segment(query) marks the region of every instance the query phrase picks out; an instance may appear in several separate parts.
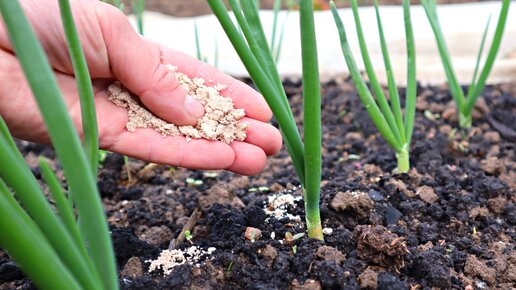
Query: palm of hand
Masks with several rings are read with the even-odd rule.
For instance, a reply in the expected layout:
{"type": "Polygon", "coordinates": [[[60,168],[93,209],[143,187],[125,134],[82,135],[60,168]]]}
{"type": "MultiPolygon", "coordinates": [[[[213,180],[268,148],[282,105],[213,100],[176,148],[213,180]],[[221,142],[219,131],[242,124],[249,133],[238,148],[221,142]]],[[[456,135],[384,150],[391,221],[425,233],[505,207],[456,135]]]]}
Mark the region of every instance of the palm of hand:
{"type": "MultiPolygon", "coordinates": [[[[190,57],[146,40],[136,34],[124,16],[114,8],[99,1],[75,1],[72,6],[83,48],[93,81],[99,131],[99,140],[101,148],[152,162],[161,163],[197,169],[225,169],[243,174],[255,174],[264,168],[267,155],[275,154],[281,146],[281,138],[278,131],[268,123],[272,114],[262,97],[246,85],[190,57]],[[222,83],[228,86],[221,94],[233,99],[236,108],[245,108],[246,116],[245,121],[250,123],[245,142],[234,142],[229,145],[220,142],[204,140],[193,140],[188,143],[184,137],[164,137],[150,129],[139,129],[133,133],[126,131],[127,110],[116,106],[107,99],[106,87],[116,79],[138,96],[144,105],[160,117],[175,124],[194,124],[195,120],[183,110],[184,93],[170,71],[163,64],[170,63],[190,77],[202,77],[210,84],[222,83]]],[[[46,129],[17,60],[13,54],[4,28],[0,26],[0,77],[3,81],[0,91],[0,112],[15,137],[37,142],[49,142],[46,129]]],[[[22,3],[53,67],[65,101],[77,129],[81,132],[80,108],[72,66],[68,54],[56,3],[51,4],[46,1],[27,0],[22,3]]]]}

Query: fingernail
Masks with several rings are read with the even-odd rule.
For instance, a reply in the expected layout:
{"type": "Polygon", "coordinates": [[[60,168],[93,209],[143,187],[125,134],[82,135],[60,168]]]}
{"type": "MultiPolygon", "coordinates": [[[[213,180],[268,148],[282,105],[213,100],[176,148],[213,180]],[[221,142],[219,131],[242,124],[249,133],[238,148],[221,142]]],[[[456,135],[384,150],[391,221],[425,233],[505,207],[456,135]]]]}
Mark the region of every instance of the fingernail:
{"type": "Polygon", "coordinates": [[[185,104],[184,102],[186,112],[195,118],[200,118],[204,115],[205,111],[203,105],[197,100],[188,94],[185,99],[185,104]]]}

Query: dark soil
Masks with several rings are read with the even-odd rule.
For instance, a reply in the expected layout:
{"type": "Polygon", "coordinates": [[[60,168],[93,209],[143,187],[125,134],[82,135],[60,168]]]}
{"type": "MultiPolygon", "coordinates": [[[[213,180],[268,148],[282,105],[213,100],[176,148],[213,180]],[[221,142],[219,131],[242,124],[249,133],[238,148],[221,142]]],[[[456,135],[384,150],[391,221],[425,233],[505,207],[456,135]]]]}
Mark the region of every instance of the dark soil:
{"type": "MultiPolygon", "coordinates": [[[[107,211],[120,272],[120,282],[123,289],[429,289],[509,289],[516,287],[515,210],[516,186],[514,125],[516,121],[516,84],[488,87],[476,111],[473,128],[466,132],[458,132],[451,98],[445,88],[418,88],[418,105],[411,154],[412,171],[408,174],[392,174],[396,164],[395,155],[375,129],[348,80],[335,80],[323,85],[323,180],[321,194],[321,212],[324,226],[333,230],[323,242],[296,235],[305,231],[303,224],[293,220],[268,218],[263,210],[271,194],[289,189],[293,195],[299,195],[298,182],[286,150],[271,158],[265,171],[257,176],[245,177],[222,171],[208,172],[158,166],[139,174],[146,164],[132,159],[129,167],[136,179],[131,186],[127,186],[127,176],[122,157],[116,154],[109,154],[99,174],[99,186],[107,211]],[[176,266],[170,275],[164,276],[161,271],[148,273],[150,259],[155,259],[181,231],[196,207],[201,214],[191,232],[192,239],[180,245],[180,250],[195,245],[203,249],[215,247],[215,252],[197,265],[187,264],[176,266]],[[261,238],[251,241],[245,237],[246,227],[253,227],[261,231],[261,238]]],[[[4,253],[0,250],[0,289],[31,289],[30,283],[4,253]]],[[[299,83],[286,80],[285,85],[296,116],[301,116],[301,88],[299,83]]],[[[53,158],[50,147],[22,142],[20,146],[29,160],[40,154],[53,158]]],[[[304,221],[302,200],[289,210],[304,221]]]]}
{"type": "MultiPolygon", "coordinates": [[[[145,9],[151,11],[155,11],[170,15],[177,17],[190,17],[211,14],[211,10],[206,0],[145,0],[145,9]]],[[[461,3],[472,2],[491,1],[489,0],[437,0],[438,4],[461,3]]],[[[260,0],[260,7],[263,9],[272,9],[275,0],[260,0]]],[[[327,0],[314,0],[314,3],[320,3],[315,6],[316,9],[328,9],[329,1],[327,0]]],[[[402,5],[402,0],[379,0],[379,5],[402,5]]],[[[123,0],[126,12],[131,14],[132,8],[132,0],[123,0]]],[[[349,1],[339,0],[335,0],[336,6],[340,8],[345,7],[349,7],[349,1]]],[[[359,0],[359,5],[373,5],[373,0],[359,0]]],[[[420,1],[411,0],[412,4],[419,4],[420,1]]],[[[283,4],[283,9],[287,9],[286,4],[283,4]]]]}

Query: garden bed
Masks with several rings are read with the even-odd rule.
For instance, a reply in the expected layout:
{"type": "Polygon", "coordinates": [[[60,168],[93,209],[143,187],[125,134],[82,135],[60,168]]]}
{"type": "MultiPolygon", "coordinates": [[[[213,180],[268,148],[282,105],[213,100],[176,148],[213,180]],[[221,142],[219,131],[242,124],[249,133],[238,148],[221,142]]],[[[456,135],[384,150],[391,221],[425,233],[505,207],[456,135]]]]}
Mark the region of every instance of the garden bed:
{"type": "MultiPolygon", "coordinates": [[[[418,100],[411,158],[412,171],[408,174],[392,174],[396,164],[395,155],[377,131],[364,109],[349,80],[334,80],[322,86],[323,155],[321,201],[321,216],[327,234],[324,242],[297,235],[304,232],[304,212],[297,178],[286,150],[269,159],[269,166],[258,176],[245,177],[222,171],[199,171],[159,166],[149,168],[146,163],[131,159],[130,168],[133,176],[129,186],[122,156],[109,153],[100,170],[98,184],[107,211],[123,289],[359,289],[428,289],[432,287],[449,289],[509,289],[516,286],[516,252],[514,248],[516,216],[515,130],[516,112],[516,83],[488,87],[483,99],[479,99],[472,129],[462,134],[458,131],[454,104],[445,88],[418,88],[418,100]],[[167,276],[160,270],[149,273],[150,260],[154,260],[180,233],[196,208],[200,212],[188,240],[177,247],[182,251],[195,246],[204,251],[214,247],[214,253],[202,255],[198,261],[175,266],[167,276]],[[294,205],[284,207],[290,215],[282,220],[269,215],[269,196],[291,194],[294,205]],[[245,238],[248,226],[261,230],[261,237],[254,235],[254,242],[245,238]],[[284,239],[288,231],[295,239],[284,239]]],[[[4,253],[0,250],[0,289],[31,289],[30,283],[4,253]]],[[[51,147],[22,142],[20,145],[36,176],[40,177],[39,169],[32,163],[38,154],[54,158],[51,147]]],[[[285,84],[297,121],[301,123],[301,88],[299,83],[287,80],[285,84]]]]}

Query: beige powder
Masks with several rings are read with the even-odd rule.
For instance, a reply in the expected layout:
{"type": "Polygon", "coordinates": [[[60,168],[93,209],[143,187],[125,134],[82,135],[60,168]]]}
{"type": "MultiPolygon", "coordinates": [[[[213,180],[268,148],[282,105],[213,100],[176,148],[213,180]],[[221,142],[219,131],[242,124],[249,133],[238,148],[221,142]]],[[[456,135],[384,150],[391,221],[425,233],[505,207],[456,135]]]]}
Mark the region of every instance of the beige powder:
{"type": "MultiPolygon", "coordinates": [[[[177,126],[161,119],[154,115],[137,101],[137,97],[133,95],[128,91],[124,89],[118,81],[109,86],[107,91],[109,99],[116,105],[127,109],[129,118],[126,127],[128,131],[133,132],[139,128],[151,128],[158,132],[164,136],[185,136],[187,140],[203,138],[209,140],[217,140],[229,144],[234,141],[243,141],[246,136],[246,131],[249,125],[248,123],[240,121],[245,115],[244,109],[234,109],[232,100],[221,95],[220,91],[226,87],[219,84],[213,87],[205,86],[204,79],[198,78],[191,79],[184,74],[175,71],[176,77],[185,91],[199,101],[205,107],[205,115],[200,119],[196,126],[177,126]]],[[[168,65],[171,70],[175,70],[175,67],[168,65]]]]}

